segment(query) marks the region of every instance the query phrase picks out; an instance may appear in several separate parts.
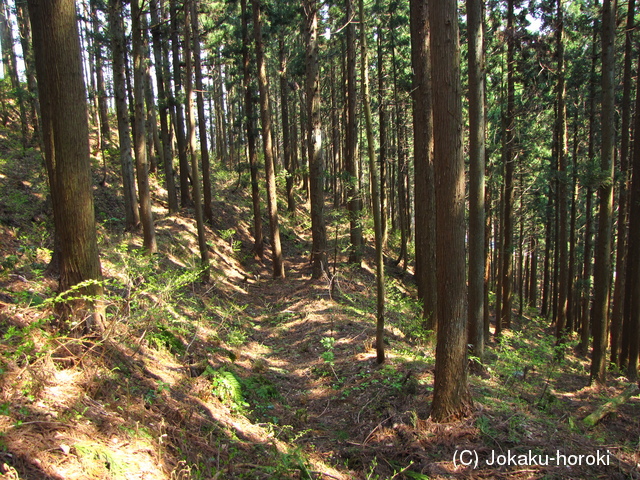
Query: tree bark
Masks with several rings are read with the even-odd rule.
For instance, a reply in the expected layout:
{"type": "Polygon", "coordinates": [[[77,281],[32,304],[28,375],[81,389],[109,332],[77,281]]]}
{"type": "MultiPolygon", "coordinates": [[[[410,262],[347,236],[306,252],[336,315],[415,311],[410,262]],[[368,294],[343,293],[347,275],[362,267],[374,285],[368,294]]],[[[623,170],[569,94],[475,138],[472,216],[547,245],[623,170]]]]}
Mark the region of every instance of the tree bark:
{"type": "Polygon", "coordinates": [[[134,112],[135,117],[134,144],[136,163],[136,173],[139,198],[140,218],[143,230],[143,244],[148,253],[155,253],[157,249],[152,209],[148,174],[149,168],[147,159],[145,113],[144,79],[145,71],[143,56],[142,29],[142,11],[139,4],[139,0],[131,0],[132,14],[132,43],[134,87],[134,112]]]}
{"type": "Polygon", "coordinates": [[[262,220],[260,204],[260,194],[259,190],[257,157],[255,141],[255,124],[253,110],[254,103],[251,82],[251,77],[249,47],[248,18],[249,14],[247,11],[246,0],[241,0],[242,30],[242,38],[243,44],[242,48],[243,62],[243,84],[245,91],[245,109],[248,151],[250,169],[252,193],[254,235],[254,252],[257,257],[262,258],[264,254],[264,244],[262,228],[262,220]]]}
{"type": "Polygon", "coordinates": [[[120,160],[124,194],[125,214],[125,230],[134,230],[138,228],[140,221],[134,176],[129,118],[129,110],[127,104],[125,69],[125,42],[123,20],[123,7],[122,0],[109,0],[108,12],[111,36],[114,93],[119,136],[120,160]]]}
{"type": "Polygon", "coordinates": [[[485,102],[484,65],[483,6],[482,0],[466,0],[467,9],[469,48],[469,156],[470,160],[469,173],[469,255],[468,302],[469,342],[472,346],[474,355],[482,361],[484,354],[484,337],[483,332],[485,247],[484,240],[485,218],[485,102]]]}
{"type": "Polygon", "coordinates": [[[108,109],[107,96],[103,70],[103,62],[102,45],[99,40],[100,30],[100,24],[98,16],[98,7],[97,0],[90,0],[92,16],[92,25],[94,37],[95,65],[96,82],[98,105],[98,109],[100,125],[101,149],[103,151],[108,147],[111,141],[111,133],[108,115],[108,109]]]}
{"type": "Polygon", "coordinates": [[[176,192],[173,170],[173,160],[168,120],[169,108],[167,95],[166,91],[164,69],[164,59],[162,54],[163,30],[158,0],[151,0],[150,7],[152,25],[151,29],[153,41],[153,52],[155,61],[156,81],[158,92],[158,106],[160,121],[160,132],[162,144],[162,157],[168,201],[168,209],[170,214],[176,213],[179,209],[176,192]]]}
{"type": "Polygon", "coordinates": [[[598,230],[595,253],[594,276],[594,293],[591,316],[593,332],[593,345],[591,371],[591,382],[606,384],[606,355],[609,320],[609,305],[611,274],[611,244],[613,205],[613,163],[615,144],[615,111],[614,66],[615,21],[617,8],[617,0],[604,0],[602,22],[602,97],[601,124],[602,134],[601,157],[601,182],[598,188],[599,206],[598,230]]]}
{"type": "Polygon", "coordinates": [[[562,0],[557,0],[556,4],[557,16],[556,20],[557,68],[557,121],[556,126],[558,178],[557,207],[558,213],[557,247],[559,264],[558,275],[558,296],[556,330],[556,337],[558,341],[562,340],[566,333],[568,291],[569,287],[568,256],[568,234],[567,230],[568,224],[567,183],[568,185],[567,168],[567,130],[565,97],[566,93],[564,74],[564,24],[562,4],[562,0]]]}
{"type": "MultiPolygon", "coordinates": [[[[191,48],[192,43],[200,43],[196,35],[192,39],[192,26],[197,22],[197,18],[190,18],[195,13],[194,0],[190,0],[185,6],[185,68],[185,87],[189,153],[191,160],[192,186],[193,190],[192,198],[194,205],[198,242],[201,259],[202,276],[203,282],[208,282],[210,277],[209,256],[205,234],[200,181],[198,168],[196,129],[196,113],[193,103],[193,69],[192,58],[194,54],[191,48]]],[[[195,53],[196,63],[199,59],[199,55],[195,53]]],[[[201,123],[205,113],[202,112],[201,123]]],[[[197,30],[193,29],[194,35],[197,30]]]]}
{"type": "Polygon", "coordinates": [[[182,89],[182,81],[181,64],[179,35],[178,31],[180,22],[178,16],[177,6],[175,0],[170,0],[171,40],[173,63],[174,93],[172,100],[172,107],[174,110],[174,130],[176,137],[178,148],[180,191],[180,203],[183,208],[193,205],[189,185],[189,180],[190,176],[187,152],[188,145],[185,136],[185,124],[183,106],[180,100],[182,89]]]}
{"type": "Polygon", "coordinates": [[[384,334],[385,312],[385,295],[384,272],[383,240],[379,186],[379,178],[375,155],[375,145],[373,133],[373,124],[370,103],[370,88],[368,74],[368,56],[366,40],[366,24],[364,12],[364,0],[359,0],[360,33],[362,62],[361,69],[362,90],[367,142],[367,149],[371,179],[372,201],[372,206],[374,221],[374,228],[376,259],[376,341],[377,363],[381,365],[385,360],[384,334]]]}
{"type": "Polygon", "coordinates": [[[507,40],[507,110],[505,120],[505,129],[504,162],[505,172],[503,228],[502,269],[501,285],[502,289],[502,302],[500,314],[502,327],[510,328],[511,320],[512,290],[511,286],[513,273],[513,198],[514,192],[513,179],[515,168],[515,79],[514,75],[515,65],[514,55],[515,51],[514,8],[514,0],[508,0],[507,7],[507,26],[506,30],[507,40]]]}
{"type": "Polygon", "coordinates": [[[29,93],[29,100],[31,105],[30,122],[33,128],[33,141],[36,141],[42,145],[40,126],[40,108],[38,98],[37,83],[35,73],[35,66],[32,48],[32,38],[29,18],[26,3],[22,2],[16,2],[16,11],[25,67],[25,74],[27,78],[27,86],[29,93]]]}
{"type": "Polygon", "coordinates": [[[627,239],[628,213],[628,193],[630,177],[629,164],[629,156],[631,105],[632,38],[635,25],[635,0],[629,0],[628,4],[627,21],[625,31],[625,51],[623,77],[622,120],[621,130],[620,173],[618,200],[618,211],[615,280],[611,321],[610,348],[611,352],[611,363],[621,366],[620,350],[622,342],[627,342],[629,338],[628,332],[623,331],[626,273],[627,239]]]}
{"type": "Polygon", "coordinates": [[[312,278],[318,279],[327,273],[327,246],[326,229],[324,215],[324,173],[325,168],[322,147],[322,139],[320,101],[320,74],[318,62],[318,45],[317,34],[318,24],[316,0],[306,0],[304,5],[305,15],[306,53],[306,90],[310,169],[309,173],[310,185],[312,244],[311,260],[312,264],[312,278]]]}
{"type": "Polygon", "coordinates": [[[353,0],[346,0],[346,47],[347,79],[346,84],[347,96],[346,145],[345,163],[347,178],[347,187],[346,192],[350,217],[350,237],[351,247],[349,255],[349,262],[358,264],[362,262],[363,248],[363,243],[361,219],[362,203],[360,191],[360,174],[357,156],[357,127],[356,106],[357,102],[356,93],[356,63],[355,40],[355,24],[353,20],[355,16],[353,0]]]}
{"type": "Polygon", "coordinates": [[[462,153],[462,101],[460,81],[460,53],[458,35],[458,21],[457,2],[453,0],[442,0],[429,3],[429,16],[432,38],[431,58],[433,90],[439,93],[433,98],[435,183],[436,187],[436,254],[438,289],[438,324],[433,404],[431,412],[432,419],[437,422],[451,421],[469,413],[472,403],[468,387],[467,373],[468,369],[465,301],[466,297],[465,266],[465,196],[464,163],[462,153]]]}
{"type": "Polygon", "coordinates": [[[24,93],[18,75],[16,54],[15,53],[12,29],[9,19],[9,11],[7,7],[6,0],[0,0],[0,41],[2,48],[2,59],[4,70],[4,78],[9,77],[14,93],[20,116],[22,145],[25,149],[28,144],[29,138],[28,132],[29,128],[24,99],[24,93]]]}
{"type": "Polygon", "coordinates": [[[285,269],[280,238],[277,202],[276,182],[275,178],[271,115],[268,84],[264,54],[264,49],[262,36],[260,0],[252,0],[256,58],[260,96],[260,104],[266,179],[267,201],[271,238],[273,273],[274,278],[285,278],[285,269]]]}
{"type": "MultiPolygon", "coordinates": [[[[634,144],[632,172],[630,221],[628,241],[627,272],[627,288],[630,294],[627,300],[629,304],[629,314],[626,319],[628,324],[625,334],[629,337],[628,345],[627,376],[630,381],[636,381],[638,377],[638,359],[640,343],[640,254],[638,253],[640,245],[640,144],[637,140],[634,144]]],[[[640,131],[640,115],[636,114],[635,121],[635,132],[640,131]]],[[[636,97],[636,112],[640,105],[640,81],[636,97]]],[[[640,72],[640,58],[638,64],[638,72],[640,72]]]]}
{"type": "Polygon", "coordinates": [[[282,134],[284,162],[284,167],[286,171],[286,183],[287,211],[295,215],[296,208],[294,190],[294,170],[292,166],[292,147],[290,139],[289,108],[289,86],[287,80],[287,64],[285,54],[285,42],[284,35],[281,35],[279,41],[280,79],[281,114],[282,122],[282,134]]]}
{"type": "Polygon", "coordinates": [[[193,65],[195,76],[196,98],[198,117],[198,123],[200,147],[200,154],[202,166],[203,184],[203,211],[204,217],[211,225],[214,220],[212,206],[212,195],[211,172],[208,143],[207,140],[207,128],[204,104],[204,92],[202,68],[198,14],[198,0],[191,0],[191,17],[193,41],[193,65]]]}
{"type": "Polygon", "coordinates": [[[80,298],[60,303],[59,311],[76,333],[102,332],[104,325],[104,312],[100,298],[103,292],[101,268],[98,251],[93,202],[85,87],[83,79],[81,57],[75,5],[74,0],[29,0],[28,5],[33,34],[33,42],[40,101],[43,117],[43,132],[46,139],[46,160],[49,167],[54,210],[54,221],[60,241],[60,271],[59,292],[65,292],[80,283],[86,284],[70,296],[80,298]]]}

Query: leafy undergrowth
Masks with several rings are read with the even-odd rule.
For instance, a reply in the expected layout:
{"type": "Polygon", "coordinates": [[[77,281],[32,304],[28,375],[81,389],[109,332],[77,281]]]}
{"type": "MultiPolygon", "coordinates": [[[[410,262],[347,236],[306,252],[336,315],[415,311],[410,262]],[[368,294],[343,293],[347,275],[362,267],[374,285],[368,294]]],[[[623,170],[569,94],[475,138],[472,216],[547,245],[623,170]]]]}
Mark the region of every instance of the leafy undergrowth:
{"type": "Polygon", "coordinates": [[[338,215],[331,219],[333,291],[327,280],[310,280],[308,218],[303,204],[295,217],[283,215],[282,224],[288,278],[271,280],[269,261],[256,260],[251,253],[250,202],[246,195],[247,173],[217,173],[215,192],[216,223],[206,229],[213,269],[210,284],[199,283],[195,224],[190,211],[167,217],[160,180],[156,178],[155,211],[159,253],[151,257],[142,253],[140,236],[122,233],[122,206],[117,188],[116,165],[95,193],[109,330],[103,339],[70,337],[56,327],[51,311],[57,282],[43,276],[51,251],[51,223],[44,176],[37,152],[21,150],[0,131],[0,473],[6,478],[43,479],[235,479],[305,478],[322,479],[531,478],[638,478],[640,405],[637,396],[590,430],[580,420],[625,387],[625,379],[612,374],[607,390],[588,386],[587,359],[576,355],[572,341],[557,348],[547,324],[530,312],[488,348],[486,367],[469,378],[475,406],[470,418],[451,424],[434,424],[428,418],[433,389],[434,353],[433,338],[423,330],[410,276],[389,268],[385,365],[376,365],[374,346],[375,281],[370,263],[358,268],[344,263],[347,237],[338,215]],[[556,451],[564,455],[592,455],[609,451],[608,465],[555,465],[556,451]],[[554,456],[547,464],[487,465],[494,455],[521,460],[520,454],[554,456]],[[474,459],[477,452],[478,467],[460,465],[474,459]]]}

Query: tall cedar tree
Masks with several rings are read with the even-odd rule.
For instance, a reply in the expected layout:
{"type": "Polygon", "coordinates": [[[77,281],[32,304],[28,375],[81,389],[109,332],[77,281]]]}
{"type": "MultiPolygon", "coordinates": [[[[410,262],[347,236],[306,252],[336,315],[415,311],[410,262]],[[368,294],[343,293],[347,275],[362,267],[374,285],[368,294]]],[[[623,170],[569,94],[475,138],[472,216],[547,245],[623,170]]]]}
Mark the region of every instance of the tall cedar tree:
{"type": "Polygon", "coordinates": [[[601,152],[601,182],[598,188],[599,207],[598,228],[595,253],[594,276],[594,292],[591,316],[593,336],[593,345],[591,371],[591,381],[603,385],[606,381],[606,359],[607,337],[609,322],[609,303],[611,276],[611,242],[613,207],[613,179],[615,139],[615,81],[614,69],[615,63],[614,52],[617,0],[604,0],[602,19],[602,95],[601,118],[602,139],[601,152]]]}
{"type": "Polygon", "coordinates": [[[260,106],[263,140],[263,148],[265,163],[267,198],[267,204],[271,234],[273,273],[274,278],[285,278],[285,269],[280,238],[277,199],[272,131],[272,123],[269,97],[269,93],[261,25],[261,11],[260,0],[252,0],[254,35],[255,39],[256,61],[258,72],[258,80],[260,96],[260,106]]]}
{"type": "MultiPolygon", "coordinates": [[[[415,242],[416,276],[418,291],[418,298],[423,302],[423,314],[425,321],[425,330],[436,330],[437,294],[435,244],[435,206],[433,152],[433,126],[430,70],[428,14],[427,2],[423,0],[411,0],[410,14],[413,79],[413,103],[414,153],[415,177],[415,242]]],[[[382,126],[383,119],[379,122],[382,126]]]]}
{"type": "Polygon", "coordinates": [[[191,25],[193,44],[193,66],[195,78],[195,88],[198,119],[198,128],[203,181],[203,211],[204,217],[211,225],[214,220],[213,216],[212,201],[211,170],[207,137],[207,127],[204,104],[204,91],[202,67],[200,40],[200,31],[198,17],[198,8],[199,2],[196,0],[191,0],[191,25]]]}
{"type": "Polygon", "coordinates": [[[86,284],[71,296],[78,299],[60,304],[63,315],[77,324],[76,330],[79,334],[103,330],[104,312],[98,300],[91,300],[103,292],[101,281],[102,276],[98,250],[92,189],[86,95],[83,73],[75,5],[74,0],[29,0],[28,5],[33,34],[33,43],[45,145],[45,157],[48,169],[54,215],[54,223],[60,243],[60,272],[59,291],[64,292],[82,282],[86,284]]]}
{"type": "Polygon", "coordinates": [[[504,148],[504,170],[505,168],[502,232],[502,261],[501,284],[502,291],[500,315],[496,320],[499,324],[496,329],[496,333],[499,333],[501,327],[509,328],[511,321],[512,289],[511,290],[512,276],[513,246],[513,209],[515,157],[514,153],[515,143],[515,57],[514,0],[508,0],[507,7],[507,26],[506,30],[507,50],[507,109],[505,117],[504,128],[505,143],[504,148]]]}
{"type": "Polygon", "coordinates": [[[132,0],[131,4],[132,26],[132,37],[134,88],[134,147],[136,162],[136,173],[139,199],[140,215],[143,231],[143,244],[148,253],[155,253],[157,248],[150,194],[149,177],[149,169],[146,144],[146,131],[144,101],[144,81],[145,69],[143,55],[142,26],[142,17],[143,13],[137,0],[132,0]]]}
{"type": "MultiPolygon", "coordinates": [[[[629,338],[627,376],[630,381],[636,381],[638,377],[638,360],[640,344],[640,219],[640,142],[635,142],[633,155],[630,222],[628,242],[629,250],[627,258],[627,287],[631,295],[628,299],[630,303],[628,334],[629,338]]],[[[636,112],[640,112],[640,82],[638,82],[636,98],[636,112]]],[[[640,115],[636,114],[635,125],[635,131],[640,131],[640,115]]],[[[640,75],[640,58],[638,64],[638,72],[640,75]]]]}
{"type": "Polygon", "coordinates": [[[173,118],[174,122],[174,128],[178,149],[180,189],[180,202],[182,207],[187,207],[192,205],[191,192],[189,186],[189,163],[187,153],[188,144],[185,135],[185,124],[183,107],[182,103],[178,100],[182,95],[182,78],[180,49],[181,45],[179,35],[179,28],[182,23],[178,18],[178,9],[176,0],[170,0],[171,42],[173,61],[174,95],[172,105],[174,112],[173,118]]]}
{"type": "Polygon", "coordinates": [[[629,328],[629,322],[624,320],[624,309],[626,284],[627,242],[628,211],[629,168],[629,156],[631,108],[632,43],[635,20],[635,0],[629,0],[625,33],[625,48],[623,74],[622,120],[621,125],[620,170],[618,210],[615,280],[611,324],[610,344],[611,348],[611,363],[622,366],[621,360],[626,360],[626,355],[621,354],[622,344],[627,345],[624,349],[626,354],[628,352],[629,328]]]}
{"type": "Polygon", "coordinates": [[[383,242],[381,208],[380,199],[379,176],[375,159],[375,144],[374,140],[372,114],[370,104],[370,89],[368,73],[368,53],[366,39],[366,23],[364,11],[364,0],[359,0],[360,34],[362,63],[361,67],[362,91],[367,143],[367,147],[371,180],[372,204],[374,223],[375,249],[376,255],[376,304],[377,308],[376,325],[376,342],[377,362],[381,365],[385,360],[384,334],[385,312],[384,258],[383,253],[383,242]]]}
{"type": "Polygon", "coordinates": [[[185,61],[185,84],[186,104],[187,126],[189,153],[191,161],[192,185],[193,193],[192,197],[194,205],[198,242],[201,259],[201,267],[203,271],[202,278],[204,282],[208,282],[210,273],[208,248],[206,243],[200,181],[198,164],[196,130],[196,113],[193,103],[193,64],[192,59],[193,55],[192,46],[193,42],[199,42],[198,38],[192,38],[191,19],[190,17],[193,12],[192,4],[194,0],[189,0],[185,7],[185,49],[184,53],[185,61]]]}
{"type": "MultiPolygon", "coordinates": [[[[640,346],[640,254],[638,250],[640,246],[640,142],[635,142],[633,149],[633,177],[631,187],[631,192],[629,236],[629,252],[627,256],[627,288],[631,294],[630,303],[628,335],[629,339],[629,359],[627,365],[627,378],[635,382],[638,378],[638,350],[640,346]]],[[[640,82],[638,82],[638,91],[636,95],[636,112],[640,112],[640,82]]],[[[635,130],[640,132],[640,115],[636,115],[635,130]]],[[[638,71],[640,74],[640,58],[638,64],[638,71]]]]}
{"type": "Polygon", "coordinates": [[[322,277],[327,270],[327,238],[324,216],[324,172],[325,168],[322,147],[322,141],[320,101],[320,74],[318,62],[318,25],[317,4],[316,0],[307,0],[304,2],[305,20],[306,54],[306,89],[308,132],[310,198],[311,204],[312,252],[311,256],[312,266],[312,277],[317,279],[322,277]]]}
{"type": "Polygon", "coordinates": [[[556,98],[556,147],[558,175],[557,180],[557,210],[558,220],[557,243],[559,265],[557,318],[556,323],[556,337],[559,342],[564,337],[567,321],[569,272],[568,267],[568,205],[567,201],[568,193],[567,159],[568,155],[566,109],[565,101],[566,93],[564,73],[564,24],[562,0],[557,0],[556,7],[557,12],[556,17],[557,70],[556,98]]]}
{"type": "Polygon", "coordinates": [[[125,226],[127,230],[133,230],[137,228],[140,222],[140,216],[138,208],[138,202],[135,187],[129,117],[127,102],[124,53],[126,47],[123,22],[123,0],[109,0],[108,13],[111,38],[111,43],[113,66],[113,86],[118,128],[119,140],[120,163],[124,194],[125,216],[125,226]]]}
{"type": "Polygon", "coordinates": [[[253,252],[257,257],[262,258],[264,254],[264,244],[262,226],[262,219],[260,203],[260,197],[258,177],[258,164],[256,146],[255,121],[253,111],[254,104],[250,63],[248,22],[250,14],[247,11],[247,0],[241,0],[242,32],[243,80],[243,86],[245,90],[245,115],[249,161],[252,191],[252,198],[254,226],[254,245],[253,252]]]}
{"type": "Polygon", "coordinates": [[[460,80],[460,52],[458,32],[458,13],[456,0],[442,0],[429,2],[429,19],[432,37],[431,51],[433,91],[439,92],[433,98],[434,138],[434,158],[436,194],[436,255],[438,290],[438,324],[433,406],[431,416],[435,422],[446,422],[468,414],[472,405],[467,378],[468,365],[467,358],[465,255],[465,184],[462,145],[462,100],[460,80]]]}
{"type": "Polygon", "coordinates": [[[346,18],[347,22],[346,33],[346,49],[347,77],[346,81],[347,99],[346,142],[345,164],[347,176],[347,197],[350,216],[350,236],[351,248],[349,259],[351,263],[361,264],[363,252],[363,243],[361,218],[362,208],[362,202],[360,194],[360,181],[359,162],[357,156],[357,124],[356,71],[355,30],[354,16],[355,18],[354,0],[346,0],[346,18]]]}
{"type": "Polygon", "coordinates": [[[153,51],[155,63],[156,81],[158,92],[158,109],[160,121],[160,132],[162,144],[162,152],[161,156],[164,170],[168,201],[168,209],[170,214],[176,213],[179,209],[177,200],[173,169],[173,160],[168,118],[169,110],[168,101],[165,83],[165,76],[163,73],[163,57],[162,53],[163,41],[163,37],[162,32],[164,27],[161,23],[160,16],[159,0],[151,0],[150,4],[151,22],[151,28],[153,43],[153,51]]]}
{"type": "Polygon", "coordinates": [[[469,273],[468,314],[469,342],[472,346],[474,355],[482,361],[484,354],[484,300],[485,240],[484,236],[485,222],[485,127],[484,41],[483,32],[483,9],[481,0],[467,0],[469,56],[469,152],[470,159],[469,174],[469,273]]]}

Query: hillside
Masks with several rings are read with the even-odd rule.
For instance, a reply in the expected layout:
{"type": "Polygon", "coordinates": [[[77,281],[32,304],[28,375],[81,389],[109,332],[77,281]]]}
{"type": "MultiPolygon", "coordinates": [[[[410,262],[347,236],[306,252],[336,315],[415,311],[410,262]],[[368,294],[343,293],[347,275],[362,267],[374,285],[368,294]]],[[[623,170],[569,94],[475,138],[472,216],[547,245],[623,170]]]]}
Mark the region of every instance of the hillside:
{"type": "MultiPolygon", "coordinates": [[[[473,415],[458,424],[434,424],[428,417],[433,388],[434,340],[422,330],[411,274],[388,267],[387,363],[377,366],[373,347],[375,292],[371,250],[362,269],[346,263],[347,228],[336,215],[329,224],[333,291],[328,280],[311,281],[309,219],[304,203],[294,216],[282,216],[282,226],[287,279],[271,280],[268,254],[262,262],[251,254],[248,172],[229,172],[217,167],[214,187],[216,223],[207,229],[212,267],[211,283],[198,282],[198,251],[192,211],[167,217],[159,180],[154,178],[154,204],[159,253],[151,257],[142,254],[140,235],[123,232],[116,160],[108,159],[106,183],[97,173],[94,190],[109,325],[104,338],[71,338],[56,325],[52,312],[57,281],[44,275],[51,250],[51,214],[43,165],[37,150],[22,151],[10,131],[0,131],[0,479],[245,479],[298,478],[331,479],[548,478],[640,478],[640,401],[636,396],[590,430],[581,419],[626,387],[625,379],[612,374],[607,390],[588,386],[588,359],[575,355],[573,341],[558,348],[547,322],[529,310],[499,342],[492,341],[486,367],[470,378],[475,405],[473,415]],[[556,455],[557,450],[568,456],[610,452],[607,465],[512,465],[486,464],[495,455],[556,455]],[[457,464],[463,450],[477,452],[481,460],[478,470],[457,464]]],[[[100,172],[101,158],[95,158],[95,171],[100,172]]]]}

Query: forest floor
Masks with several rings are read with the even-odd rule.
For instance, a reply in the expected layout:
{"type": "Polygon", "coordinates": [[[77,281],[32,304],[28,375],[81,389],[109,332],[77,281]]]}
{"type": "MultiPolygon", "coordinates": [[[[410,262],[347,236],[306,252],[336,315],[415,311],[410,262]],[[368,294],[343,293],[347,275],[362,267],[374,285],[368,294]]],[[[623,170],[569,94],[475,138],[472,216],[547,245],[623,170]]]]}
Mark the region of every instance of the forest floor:
{"type": "MultiPolygon", "coordinates": [[[[295,216],[282,214],[281,223],[287,278],[271,279],[269,257],[255,259],[251,252],[248,172],[217,169],[214,189],[216,221],[206,228],[212,266],[211,282],[203,285],[198,279],[198,255],[194,220],[189,209],[167,217],[160,180],[155,179],[155,209],[159,254],[150,257],[142,252],[140,234],[124,233],[115,159],[108,162],[106,183],[96,172],[95,198],[108,324],[104,338],[74,338],[54,326],[52,314],[57,282],[44,276],[51,249],[51,223],[45,175],[38,152],[21,149],[7,131],[0,133],[0,478],[13,479],[346,479],[534,478],[591,479],[640,478],[640,399],[636,396],[590,429],[583,424],[584,417],[626,388],[626,378],[611,371],[607,388],[588,386],[588,358],[576,354],[574,338],[557,348],[549,324],[528,309],[500,339],[489,342],[484,370],[469,377],[474,406],[471,416],[458,422],[437,425],[428,418],[433,389],[434,340],[423,330],[411,272],[387,265],[386,362],[378,366],[373,347],[375,316],[375,281],[370,250],[362,266],[346,264],[347,231],[340,216],[328,211],[332,279],[311,280],[308,208],[302,202],[295,216]]],[[[397,241],[392,235],[387,255],[392,259],[397,241]]],[[[371,228],[364,230],[371,245],[371,228]]]]}

